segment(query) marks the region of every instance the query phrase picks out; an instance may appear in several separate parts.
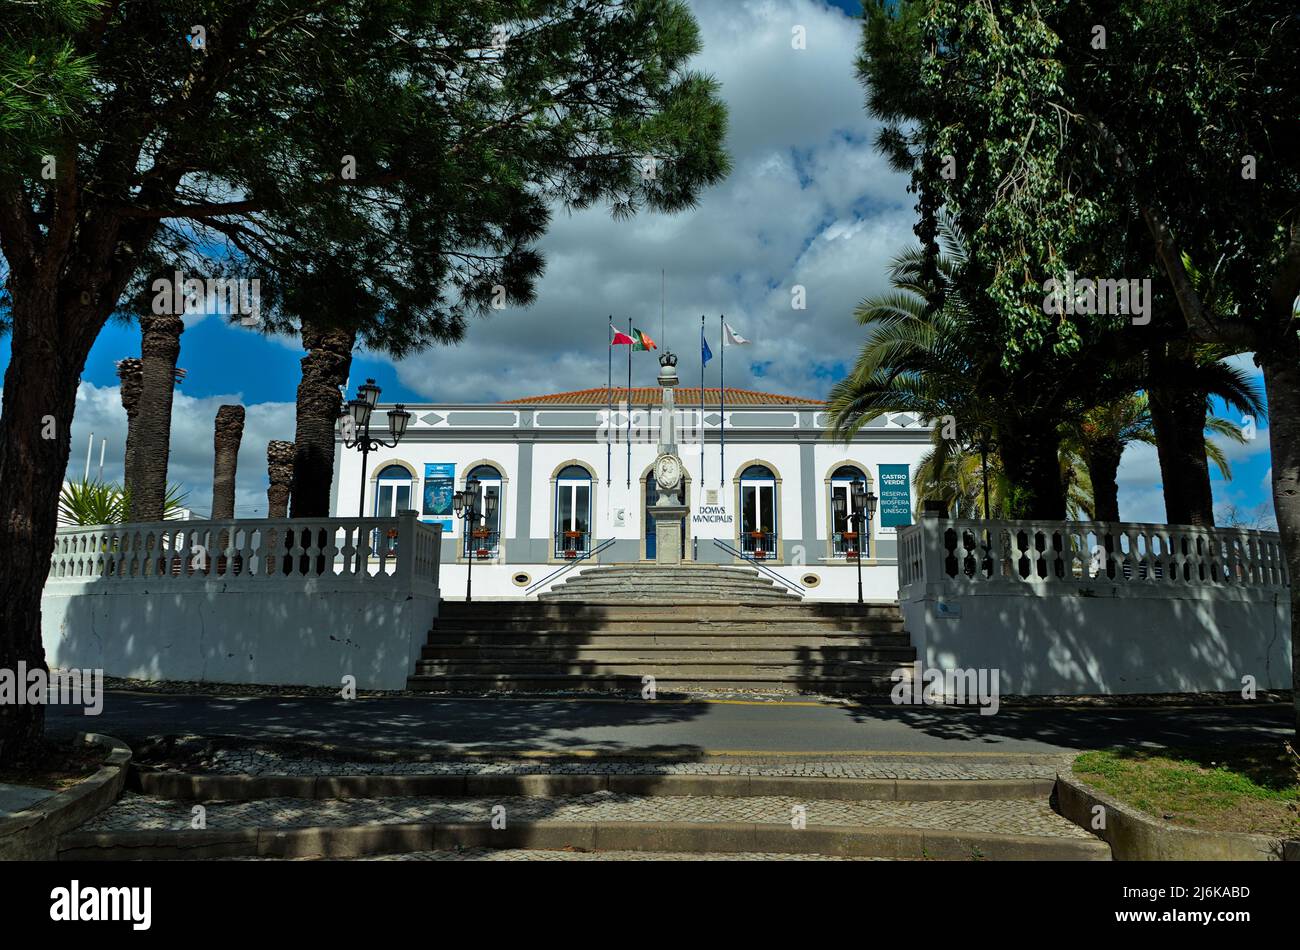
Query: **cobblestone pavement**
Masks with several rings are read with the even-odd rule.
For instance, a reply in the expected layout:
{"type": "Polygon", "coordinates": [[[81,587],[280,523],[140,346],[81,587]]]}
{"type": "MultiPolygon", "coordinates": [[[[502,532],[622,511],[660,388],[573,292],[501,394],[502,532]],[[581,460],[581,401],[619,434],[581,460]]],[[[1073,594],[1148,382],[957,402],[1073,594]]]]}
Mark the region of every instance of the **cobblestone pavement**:
{"type": "Polygon", "coordinates": [[[203,771],[214,774],[339,776],[343,775],[427,775],[574,774],[737,775],[884,779],[943,779],[956,780],[1054,778],[1059,770],[1068,770],[1073,754],[1037,757],[1033,762],[887,757],[854,760],[732,763],[726,762],[672,762],[604,760],[585,762],[477,762],[471,761],[391,762],[334,761],[327,759],[287,757],[272,749],[221,749],[214,752],[203,771]]]}
{"type": "Polygon", "coordinates": [[[663,861],[885,861],[893,859],[876,857],[848,857],[808,854],[748,852],[730,853],[702,853],[619,851],[589,852],[543,850],[489,849],[466,849],[462,851],[427,851],[369,857],[357,860],[390,861],[663,861]]]}
{"type": "MultiPolygon", "coordinates": [[[[457,851],[438,850],[366,856],[339,860],[392,862],[397,861],[690,861],[878,861],[911,860],[879,857],[763,852],[739,852],[731,853],[709,852],[598,851],[576,851],[533,849],[503,849],[470,848],[457,851]]],[[[205,858],[214,861],[278,861],[283,860],[316,861],[323,859],[309,858],[285,859],[262,857],[205,858]]]]}
{"type": "MultiPolygon", "coordinates": [[[[206,805],[206,828],[217,829],[260,827],[346,826],[424,822],[488,822],[495,806],[504,806],[507,821],[617,822],[622,821],[713,823],[721,822],[790,823],[796,805],[805,807],[807,824],[914,828],[1081,838],[1092,836],[1052,811],[1046,802],[1033,800],[904,802],[810,800],[775,796],[743,798],[705,797],[643,797],[605,791],[577,796],[547,798],[510,796],[469,799],[402,798],[313,800],[277,798],[206,805]]],[[[182,830],[191,828],[193,804],[131,793],[79,829],[85,831],[182,830]]]]}

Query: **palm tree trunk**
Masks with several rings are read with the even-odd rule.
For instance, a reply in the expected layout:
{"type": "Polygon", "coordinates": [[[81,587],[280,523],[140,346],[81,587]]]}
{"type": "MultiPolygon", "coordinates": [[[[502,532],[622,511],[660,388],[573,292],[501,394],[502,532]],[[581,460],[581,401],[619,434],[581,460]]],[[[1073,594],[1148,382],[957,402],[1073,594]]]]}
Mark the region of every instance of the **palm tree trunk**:
{"type": "Polygon", "coordinates": [[[120,398],[127,417],[127,430],[125,448],[123,484],[129,492],[131,486],[129,479],[132,472],[134,448],[137,440],[136,429],[139,402],[142,389],[142,360],[135,358],[125,358],[117,362],[117,372],[120,382],[120,398]]]}
{"type": "Polygon", "coordinates": [[[129,521],[159,521],[163,518],[169,457],[171,416],[176,369],[184,323],[180,316],[171,314],[155,315],[141,315],[142,339],[142,388],[138,405],[137,426],[137,443],[133,448],[133,470],[127,474],[131,486],[129,521]]]}
{"type": "Polygon", "coordinates": [[[1272,481],[1274,504],[1290,581],[1291,650],[1293,699],[1296,709],[1296,732],[1300,737],[1300,346],[1292,332],[1284,344],[1279,345],[1272,356],[1262,361],[1270,418],[1270,446],[1273,469],[1272,481]]]}
{"type": "Polygon", "coordinates": [[[294,442],[271,440],[267,444],[268,486],[267,492],[268,504],[267,517],[273,519],[287,518],[295,454],[294,442]]]}
{"type": "Polygon", "coordinates": [[[1059,454],[1060,437],[1055,424],[1039,425],[1020,426],[1016,431],[999,431],[997,438],[1005,474],[1011,485],[1008,516],[1013,519],[1037,519],[1061,521],[1066,518],[1066,490],[1062,481],[1059,454]]]}
{"type": "Polygon", "coordinates": [[[1153,387],[1148,395],[1162,478],[1167,523],[1210,527],[1214,526],[1213,497],[1205,448],[1206,396],[1202,393],[1153,387]]]}
{"type": "Polygon", "coordinates": [[[214,427],[214,458],[213,491],[211,518],[215,520],[234,518],[237,463],[245,418],[245,408],[240,405],[222,405],[217,412],[214,427]]]}
{"type": "Polygon", "coordinates": [[[1093,491],[1094,505],[1093,518],[1098,521],[1111,522],[1120,522],[1118,499],[1117,474],[1124,446],[1107,442],[1088,446],[1086,462],[1093,491]]]}
{"type": "Polygon", "coordinates": [[[342,406],[341,388],[347,382],[356,335],[355,331],[317,327],[304,320],[300,334],[307,354],[301,361],[302,377],[297,390],[294,469],[291,496],[291,518],[328,517],[334,460],[336,425],[342,406]]]}

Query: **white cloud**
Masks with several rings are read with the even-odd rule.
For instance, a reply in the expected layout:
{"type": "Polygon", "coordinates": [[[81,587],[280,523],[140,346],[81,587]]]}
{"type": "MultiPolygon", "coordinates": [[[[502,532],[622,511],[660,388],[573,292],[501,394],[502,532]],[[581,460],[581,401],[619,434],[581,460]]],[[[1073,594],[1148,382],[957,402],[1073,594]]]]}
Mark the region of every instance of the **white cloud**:
{"type": "MultiPolygon", "coordinates": [[[[643,214],[631,221],[614,222],[602,208],[557,216],[541,245],[548,271],[538,285],[538,302],[528,310],[506,311],[471,326],[462,347],[434,349],[399,362],[401,382],[432,401],[483,401],[605,385],[608,317],[625,327],[626,320],[660,338],[660,270],[666,271],[666,341],[681,356],[685,378],[698,378],[698,318],[705,313],[716,354],[717,315],[722,314],[755,344],[727,363],[727,385],[819,396],[827,391],[826,369],[851,357],[862,335],[851,314],[859,299],[884,288],[888,259],[912,240],[913,203],[905,177],[892,172],[872,146],[875,130],[864,109],[864,93],[853,72],[861,22],[811,0],[696,0],[694,6],[705,48],[695,67],[717,77],[730,112],[728,147],[734,166],[729,180],[701,194],[698,208],[673,216],[643,214]],[[807,310],[791,310],[791,288],[798,283],[807,289],[807,310]],[[806,27],[807,50],[790,48],[791,28],[806,27]]],[[[634,385],[652,385],[658,363],[639,353],[634,356],[634,385]]],[[[718,361],[709,366],[705,384],[717,385],[718,361]]]]}
{"type": "MultiPolygon", "coordinates": [[[[193,398],[180,389],[174,393],[168,482],[179,483],[188,492],[187,505],[202,517],[210,513],[213,457],[213,424],[218,406],[243,402],[238,394],[193,398]]],[[[79,387],[72,431],[72,449],[67,476],[78,480],[84,475],[89,434],[94,433],[90,472],[92,478],[98,476],[101,440],[108,438],[103,475],[110,482],[122,481],[127,419],[116,386],[98,387],[85,381],[79,387]]],[[[264,517],[266,512],[266,444],[272,439],[294,439],[294,404],[269,402],[247,406],[237,472],[236,513],[239,517],[264,517]]]]}

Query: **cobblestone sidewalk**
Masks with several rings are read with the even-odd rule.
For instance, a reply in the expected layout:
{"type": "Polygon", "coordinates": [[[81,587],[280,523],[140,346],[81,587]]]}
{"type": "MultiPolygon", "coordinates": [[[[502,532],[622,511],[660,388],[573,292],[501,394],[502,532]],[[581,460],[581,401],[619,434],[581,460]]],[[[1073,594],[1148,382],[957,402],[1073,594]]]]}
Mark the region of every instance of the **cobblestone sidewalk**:
{"type": "MultiPolygon", "coordinates": [[[[514,797],[458,799],[404,798],[311,800],[280,798],[206,805],[206,827],[213,829],[260,827],[348,826],[422,822],[489,822],[495,806],[504,806],[507,821],[617,822],[622,821],[711,823],[734,822],[789,824],[797,806],[804,807],[809,825],[875,826],[1082,838],[1092,836],[1052,811],[1046,802],[1030,800],[905,802],[807,800],[790,797],[644,797],[604,791],[584,795],[552,798],[514,797]]],[[[128,793],[109,809],[81,827],[82,831],[182,830],[191,828],[193,804],[128,793]]]]}
{"type": "Polygon", "coordinates": [[[372,762],[290,757],[272,749],[216,749],[203,770],[212,774],[341,776],[345,775],[431,775],[572,774],[737,775],[919,780],[934,779],[965,780],[1053,778],[1059,770],[1068,770],[1073,754],[1037,757],[1033,762],[1006,760],[992,762],[955,758],[877,757],[829,761],[727,762],[668,762],[603,759],[589,762],[521,761],[510,762],[474,761],[406,761],[372,762]]]}

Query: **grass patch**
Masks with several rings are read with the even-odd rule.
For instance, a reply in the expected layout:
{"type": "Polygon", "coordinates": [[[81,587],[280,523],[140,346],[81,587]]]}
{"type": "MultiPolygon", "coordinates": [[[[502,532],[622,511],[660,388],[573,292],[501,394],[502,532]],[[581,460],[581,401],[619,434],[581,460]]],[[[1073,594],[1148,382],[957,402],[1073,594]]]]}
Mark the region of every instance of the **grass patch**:
{"type": "Polygon", "coordinates": [[[1300,757],[1289,743],[1279,742],[1225,749],[1110,749],[1083,753],[1074,760],[1073,772],[1091,785],[1159,819],[1200,830],[1263,833],[1300,838],[1300,757]]]}

